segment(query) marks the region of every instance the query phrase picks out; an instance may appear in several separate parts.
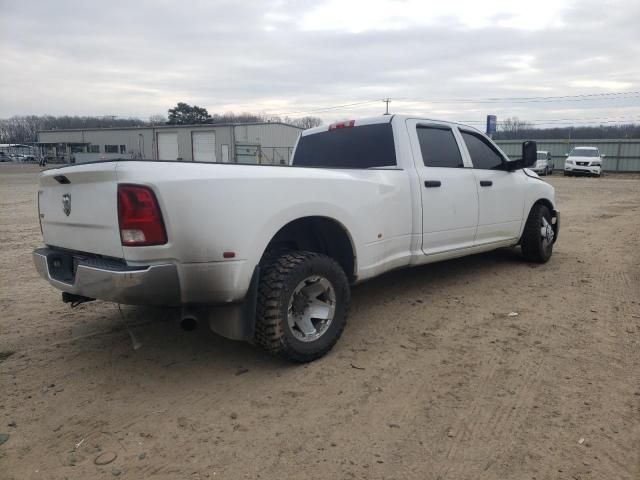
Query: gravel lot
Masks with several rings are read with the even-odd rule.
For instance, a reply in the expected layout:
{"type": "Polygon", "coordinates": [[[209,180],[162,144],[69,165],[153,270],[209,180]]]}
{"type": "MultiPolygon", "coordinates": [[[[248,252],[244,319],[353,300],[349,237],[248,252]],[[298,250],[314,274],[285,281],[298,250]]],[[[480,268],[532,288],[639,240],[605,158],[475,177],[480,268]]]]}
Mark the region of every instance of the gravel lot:
{"type": "Polygon", "coordinates": [[[0,475],[3,479],[78,478],[147,478],[500,479],[640,479],[640,178],[616,176],[593,179],[551,177],[563,216],[561,235],[550,263],[541,266],[521,263],[517,251],[505,250],[389,274],[355,288],[350,321],[341,340],[329,356],[305,367],[285,364],[250,346],[222,339],[203,328],[191,333],[181,332],[167,310],[124,307],[123,312],[141,346],[137,351],[115,305],[96,302],[73,309],[60,302],[60,294],[37,277],[29,256],[40,243],[35,201],[37,167],[0,164],[0,286],[0,433],[10,435],[0,447],[0,475]]]}

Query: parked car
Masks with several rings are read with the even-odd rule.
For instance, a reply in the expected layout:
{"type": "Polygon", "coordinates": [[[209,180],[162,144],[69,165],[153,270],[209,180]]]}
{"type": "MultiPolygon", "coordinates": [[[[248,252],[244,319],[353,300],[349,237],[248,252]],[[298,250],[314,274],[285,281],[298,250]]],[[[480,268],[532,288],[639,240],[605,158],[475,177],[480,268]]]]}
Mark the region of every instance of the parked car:
{"type": "Polygon", "coordinates": [[[537,151],[537,160],[535,165],[530,169],[541,175],[553,174],[553,169],[554,167],[551,154],[547,151],[537,151]]]}
{"type": "Polygon", "coordinates": [[[12,154],[11,157],[13,161],[18,162],[26,162],[35,161],[35,157],[33,155],[27,154],[12,154]]]}
{"type": "Polygon", "coordinates": [[[11,160],[11,158],[4,152],[0,152],[0,162],[10,162],[11,160]]]}
{"type": "Polygon", "coordinates": [[[584,147],[574,147],[569,154],[566,154],[567,157],[565,161],[564,172],[565,176],[583,175],[600,177],[602,173],[602,163],[605,156],[600,153],[597,147],[591,147],[588,146],[584,147]]]}
{"type": "Polygon", "coordinates": [[[332,349],[345,327],[350,298],[350,286],[391,270],[519,245],[526,261],[547,262],[559,233],[559,217],[553,187],[528,170],[536,161],[536,142],[524,142],[522,158],[511,162],[489,138],[474,128],[459,124],[395,115],[332,124],[304,131],[296,144],[290,166],[115,160],[54,168],[41,172],[38,196],[39,216],[45,247],[34,250],[33,257],[38,272],[63,293],[63,300],[74,303],[97,299],[126,304],[181,306],[182,325],[191,328],[204,319],[214,331],[229,338],[251,341],[284,358],[298,362],[312,361],[332,349]]]}

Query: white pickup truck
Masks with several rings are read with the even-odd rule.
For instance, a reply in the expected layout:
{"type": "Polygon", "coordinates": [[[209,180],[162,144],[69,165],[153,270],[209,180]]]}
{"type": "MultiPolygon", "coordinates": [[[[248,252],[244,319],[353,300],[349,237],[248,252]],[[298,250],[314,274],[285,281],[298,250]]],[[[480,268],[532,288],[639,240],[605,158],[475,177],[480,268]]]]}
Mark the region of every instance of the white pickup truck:
{"type": "Polygon", "coordinates": [[[536,143],[524,142],[522,159],[511,162],[491,140],[474,128],[459,124],[395,115],[339,123],[303,131],[289,166],[114,160],[48,169],[41,174],[38,195],[39,219],[46,247],[35,250],[32,257],[40,274],[63,293],[63,300],[75,303],[96,299],[127,304],[149,304],[181,307],[183,324],[193,327],[198,319],[207,320],[214,331],[229,338],[251,341],[289,360],[303,362],[318,358],[331,349],[346,325],[351,285],[393,269],[424,264],[520,244],[525,260],[547,262],[559,233],[559,216],[552,187],[526,168],[536,163],[536,143]]]}

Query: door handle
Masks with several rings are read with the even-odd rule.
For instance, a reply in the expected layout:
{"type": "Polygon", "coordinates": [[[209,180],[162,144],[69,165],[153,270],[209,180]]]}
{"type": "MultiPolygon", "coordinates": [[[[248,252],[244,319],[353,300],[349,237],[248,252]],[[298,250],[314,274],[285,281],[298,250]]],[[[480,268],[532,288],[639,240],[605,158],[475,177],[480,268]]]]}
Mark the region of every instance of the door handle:
{"type": "Polygon", "coordinates": [[[441,181],[437,180],[426,180],[424,183],[425,187],[428,188],[436,188],[441,186],[441,181]]]}
{"type": "Polygon", "coordinates": [[[489,180],[481,180],[480,182],[480,186],[484,187],[488,187],[493,185],[493,182],[489,180]]]}

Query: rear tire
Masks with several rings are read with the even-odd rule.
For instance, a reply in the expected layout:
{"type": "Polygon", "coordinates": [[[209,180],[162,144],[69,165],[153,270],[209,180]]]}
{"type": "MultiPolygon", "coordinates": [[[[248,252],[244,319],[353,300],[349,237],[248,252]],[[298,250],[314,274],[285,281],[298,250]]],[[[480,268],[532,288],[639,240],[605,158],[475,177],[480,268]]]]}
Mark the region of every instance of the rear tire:
{"type": "Polygon", "coordinates": [[[348,279],[339,264],[328,256],[312,252],[294,251],[274,256],[262,271],[258,291],[255,342],[272,354],[293,362],[303,363],[312,361],[326,354],[335,344],[341,335],[346,323],[350,298],[350,291],[348,279]]]}
{"type": "Polygon", "coordinates": [[[555,236],[551,222],[551,213],[548,207],[542,204],[536,204],[532,208],[528,217],[521,240],[521,247],[523,256],[528,262],[542,263],[546,263],[552,255],[555,236]]]}

